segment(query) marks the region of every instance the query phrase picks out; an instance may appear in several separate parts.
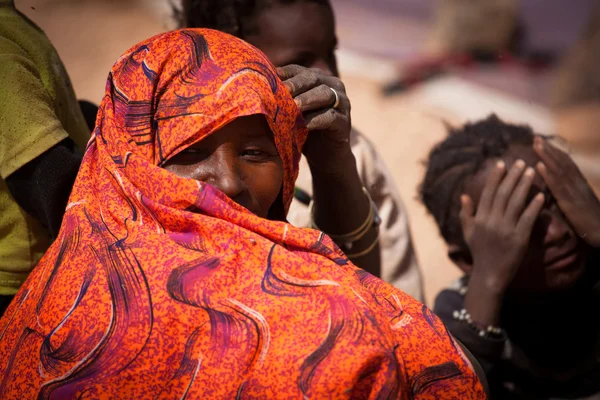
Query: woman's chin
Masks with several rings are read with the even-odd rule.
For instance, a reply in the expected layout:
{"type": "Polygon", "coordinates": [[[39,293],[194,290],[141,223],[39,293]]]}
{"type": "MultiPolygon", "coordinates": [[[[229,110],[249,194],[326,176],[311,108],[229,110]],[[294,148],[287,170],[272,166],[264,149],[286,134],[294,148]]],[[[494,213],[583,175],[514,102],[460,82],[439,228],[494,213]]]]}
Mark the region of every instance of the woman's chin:
{"type": "Polygon", "coordinates": [[[583,275],[585,271],[585,261],[579,257],[570,262],[555,268],[546,269],[546,280],[547,288],[552,292],[560,292],[569,290],[576,284],[583,275]]]}

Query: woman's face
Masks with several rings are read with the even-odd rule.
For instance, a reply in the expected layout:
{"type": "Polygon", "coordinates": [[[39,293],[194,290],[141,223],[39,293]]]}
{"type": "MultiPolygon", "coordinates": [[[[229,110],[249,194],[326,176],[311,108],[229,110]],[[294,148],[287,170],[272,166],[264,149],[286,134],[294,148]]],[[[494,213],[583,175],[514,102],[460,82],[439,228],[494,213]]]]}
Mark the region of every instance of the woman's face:
{"type": "Polygon", "coordinates": [[[335,50],[337,46],[334,17],[332,9],[328,6],[307,1],[301,1],[290,4],[277,4],[264,10],[253,21],[257,28],[256,33],[243,38],[248,42],[261,50],[277,67],[293,64],[297,64],[309,68],[318,68],[328,75],[338,76],[337,62],[335,56],[335,50]]]}
{"type": "MultiPolygon", "coordinates": [[[[544,192],[547,201],[534,227],[527,252],[511,286],[513,290],[528,292],[553,292],[566,290],[573,286],[583,273],[587,256],[587,248],[571,226],[553,198],[541,176],[537,173],[527,200],[531,201],[537,193],[544,192]]],[[[502,158],[509,169],[518,159],[525,161],[527,165],[534,168],[540,160],[532,146],[513,145],[502,158]]],[[[477,203],[481,195],[484,186],[496,160],[489,160],[485,165],[476,175],[465,182],[464,191],[477,203]]]]}
{"type": "Polygon", "coordinates": [[[275,145],[273,135],[263,115],[253,115],[238,118],[206,138],[182,151],[165,163],[164,168],[182,177],[193,179],[210,184],[221,191],[234,201],[260,217],[266,218],[271,207],[277,199],[281,191],[283,182],[283,165],[275,145]]]}

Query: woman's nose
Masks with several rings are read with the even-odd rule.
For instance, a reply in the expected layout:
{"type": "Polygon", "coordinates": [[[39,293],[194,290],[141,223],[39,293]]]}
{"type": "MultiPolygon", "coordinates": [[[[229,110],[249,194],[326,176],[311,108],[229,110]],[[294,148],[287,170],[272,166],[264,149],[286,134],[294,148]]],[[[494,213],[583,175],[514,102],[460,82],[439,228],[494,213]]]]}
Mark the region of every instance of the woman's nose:
{"type": "Polygon", "coordinates": [[[222,159],[214,170],[214,175],[211,184],[229,197],[234,200],[246,190],[246,185],[240,174],[240,172],[236,162],[232,160],[222,159]]]}
{"type": "Polygon", "coordinates": [[[570,239],[573,234],[572,230],[564,220],[555,215],[551,215],[548,219],[549,219],[544,240],[547,246],[559,246],[569,239],[570,239]]]}

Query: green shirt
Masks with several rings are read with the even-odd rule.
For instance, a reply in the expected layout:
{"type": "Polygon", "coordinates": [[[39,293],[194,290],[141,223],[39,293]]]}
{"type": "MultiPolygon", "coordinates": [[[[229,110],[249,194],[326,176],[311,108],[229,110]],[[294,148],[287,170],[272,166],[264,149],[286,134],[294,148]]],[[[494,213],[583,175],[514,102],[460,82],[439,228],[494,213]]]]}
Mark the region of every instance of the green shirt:
{"type": "Polygon", "coordinates": [[[90,135],[67,73],[56,51],[42,30],[26,17],[15,9],[13,0],[0,0],[0,295],[15,294],[29,273],[45,252],[49,244],[48,234],[39,223],[21,209],[12,198],[4,180],[17,170],[69,136],[81,149],[85,148],[90,135]]]}

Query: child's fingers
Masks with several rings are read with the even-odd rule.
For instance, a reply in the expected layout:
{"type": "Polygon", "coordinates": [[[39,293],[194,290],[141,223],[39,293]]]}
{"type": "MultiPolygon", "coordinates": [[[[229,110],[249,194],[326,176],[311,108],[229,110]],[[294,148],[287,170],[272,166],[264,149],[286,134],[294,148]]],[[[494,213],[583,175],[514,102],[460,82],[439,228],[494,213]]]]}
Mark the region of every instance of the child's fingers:
{"type": "Polygon", "coordinates": [[[555,180],[553,175],[549,173],[548,168],[544,162],[538,162],[536,165],[536,169],[540,175],[551,190],[555,185],[555,180]]]}
{"type": "Polygon", "coordinates": [[[502,161],[498,161],[495,165],[492,171],[489,176],[482,192],[478,207],[478,212],[480,212],[484,215],[488,215],[491,209],[496,191],[500,182],[505,173],[505,163],[502,161]]]}
{"type": "Polygon", "coordinates": [[[533,180],[535,176],[535,172],[533,168],[529,167],[522,175],[508,202],[505,215],[512,221],[517,222],[521,213],[525,207],[527,197],[529,193],[533,180]]]}
{"type": "Polygon", "coordinates": [[[572,162],[570,155],[551,141],[547,140],[543,140],[544,144],[544,148],[547,153],[556,161],[560,164],[572,162]]]}
{"type": "Polygon", "coordinates": [[[523,160],[517,160],[511,168],[498,187],[494,199],[492,207],[492,213],[496,213],[500,216],[504,215],[505,210],[508,203],[515,188],[519,182],[525,168],[526,164],[523,160]]]}
{"type": "Polygon", "coordinates": [[[534,138],[534,150],[542,160],[546,164],[550,170],[556,170],[559,166],[564,160],[560,157],[560,153],[562,153],[562,151],[548,143],[547,139],[538,136],[534,138]]]}
{"type": "Polygon", "coordinates": [[[544,193],[538,193],[530,203],[522,214],[518,221],[517,228],[520,232],[528,237],[530,236],[534,225],[541,211],[544,204],[545,198],[544,193]]]}
{"type": "Polygon", "coordinates": [[[460,198],[461,204],[461,208],[459,214],[459,216],[464,235],[465,237],[470,236],[470,232],[472,229],[473,222],[475,209],[472,199],[467,195],[462,194],[460,198]]]}

